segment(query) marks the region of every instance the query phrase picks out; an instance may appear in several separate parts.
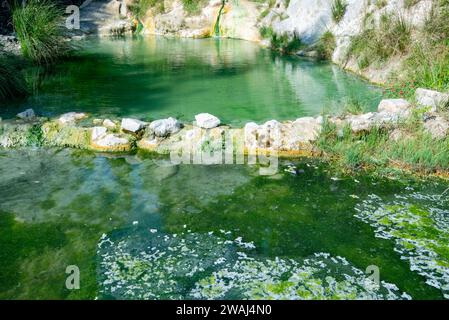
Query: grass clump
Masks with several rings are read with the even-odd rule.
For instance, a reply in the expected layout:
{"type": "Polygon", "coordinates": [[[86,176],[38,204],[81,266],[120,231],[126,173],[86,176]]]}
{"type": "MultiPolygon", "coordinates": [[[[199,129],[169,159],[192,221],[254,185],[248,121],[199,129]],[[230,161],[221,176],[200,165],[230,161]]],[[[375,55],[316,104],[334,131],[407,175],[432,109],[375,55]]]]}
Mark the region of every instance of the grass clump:
{"type": "Polygon", "coordinates": [[[63,37],[63,21],[62,21],[64,10],[48,0],[28,0],[25,5],[17,4],[12,8],[12,20],[17,37],[20,43],[22,52],[25,57],[39,64],[49,64],[62,57],[67,55],[69,50],[69,46],[63,37]]]}
{"type": "Polygon", "coordinates": [[[20,97],[26,96],[28,93],[26,82],[22,74],[18,68],[12,60],[6,57],[0,57],[0,101],[8,100],[20,97]]]}
{"type": "Polygon", "coordinates": [[[417,86],[443,91],[449,91],[449,20],[449,0],[441,0],[435,2],[423,28],[420,42],[415,42],[410,51],[410,54],[404,63],[405,75],[405,80],[415,82],[417,86]]]}
{"type": "Polygon", "coordinates": [[[334,21],[334,22],[339,23],[343,18],[346,12],[346,11],[348,4],[345,0],[334,0],[331,7],[332,17],[334,21]]]}
{"type": "Polygon", "coordinates": [[[332,58],[333,53],[336,47],[336,40],[334,35],[331,31],[327,31],[323,33],[323,34],[320,38],[317,44],[316,48],[318,55],[318,59],[323,60],[331,60],[332,58]]]}
{"type": "Polygon", "coordinates": [[[303,44],[299,36],[295,33],[294,33],[292,37],[285,33],[281,35],[277,35],[274,31],[271,34],[271,41],[270,41],[272,49],[286,54],[291,54],[296,52],[303,47],[303,44]]]}
{"type": "Polygon", "coordinates": [[[365,26],[364,30],[358,35],[353,37],[348,51],[348,55],[357,58],[358,65],[360,69],[364,69],[375,62],[384,62],[393,56],[406,53],[411,42],[411,27],[402,17],[385,14],[381,16],[379,23],[369,27],[365,26]]]}
{"type": "Polygon", "coordinates": [[[397,126],[401,133],[401,139],[389,138],[393,128],[383,127],[372,128],[369,132],[354,134],[349,126],[339,128],[333,123],[328,120],[325,121],[318,141],[318,147],[331,159],[342,168],[350,171],[363,169],[380,172],[388,172],[388,167],[396,167],[426,173],[449,170],[449,136],[442,139],[434,139],[423,127],[420,115],[415,115],[397,126]]]}

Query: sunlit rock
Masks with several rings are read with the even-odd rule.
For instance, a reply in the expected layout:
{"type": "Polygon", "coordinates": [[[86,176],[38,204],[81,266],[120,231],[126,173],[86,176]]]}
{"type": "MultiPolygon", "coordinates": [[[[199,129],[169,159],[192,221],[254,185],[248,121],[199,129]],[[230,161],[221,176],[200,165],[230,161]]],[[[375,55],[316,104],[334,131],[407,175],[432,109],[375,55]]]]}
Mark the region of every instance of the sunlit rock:
{"type": "Polygon", "coordinates": [[[197,126],[201,128],[208,129],[214,128],[220,125],[220,120],[216,117],[208,113],[202,113],[195,116],[196,124],[197,126]]]}
{"type": "Polygon", "coordinates": [[[356,133],[363,131],[369,131],[375,123],[375,113],[365,113],[367,114],[357,115],[350,115],[346,117],[346,120],[349,124],[353,132],[356,133]]]}
{"type": "Polygon", "coordinates": [[[109,129],[115,129],[117,127],[116,122],[115,124],[112,120],[108,119],[105,119],[102,123],[103,126],[109,129]]]}
{"type": "Polygon", "coordinates": [[[421,88],[417,88],[415,95],[416,99],[418,105],[422,107],[430,107],[432,112],[435,112],[443,108],[449,104],[449,94],[431,90],[421,88]]]}
{"type": "Polygon", "coordinates": [[[403,99],[385,99],[380,102],[380,103],[378,107],[378,111],[380,112],[395,113],[404,113],[408,111],[411,105],[407,100],[403,99]]]}
{"type": "Polygon", "coordinates": [[[152,133],[158,137],[166,137],[173,134],[178,132],[181,130],[182,126],[181,122],[180,122],[174,118],[170,117],[171,118],[153,121],[149,126],[149,130],[150,129],[152,133]]]}
{"type": "Polygon", "coordinates": [[[87,117],[88,116],[84,113],[69,112],[62,115],[58,118],[58,122],[63,125],[68,124],[74,124],[76,121],[81,120],[87,117]]]}
{"type": "Polygon", "coordinates": [[[103,136],[96,140],[92,141],[91,146],[94,150],[113,152],[129,151],[133,148],[129,137],[125,137],[117,134],[108,134],[103,136]]]}
{"type": "Polygon", "coordinates": [[[92,140],[97,140],[105,135],[106,135],[107,129],[108,128],[102,127],[93,127],[92,130],[92,140]]]}
{"type": "Polygon", "coordinates": [[[129,118],[123,118],[121,122],[121,130],[124,132],[137,133],[146,127],[148,124],[149,123],[145,122],[135,119],[129,118]]]}
{"type": "Polygon", "coordinates": [[[305,117],[295,120],[292,124],[292,132],[296,141],[300,143],[305,142],[311,142],[315,141],[318,137],[321,130],[321,126],[322,118],[305,117]]]}

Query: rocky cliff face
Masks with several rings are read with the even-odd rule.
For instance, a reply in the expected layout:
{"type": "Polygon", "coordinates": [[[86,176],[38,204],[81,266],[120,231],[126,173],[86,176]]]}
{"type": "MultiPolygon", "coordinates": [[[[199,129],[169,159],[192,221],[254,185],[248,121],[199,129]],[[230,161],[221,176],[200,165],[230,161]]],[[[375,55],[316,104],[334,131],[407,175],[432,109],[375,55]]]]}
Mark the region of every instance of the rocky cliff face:
{"type": "Polygon", "coordinates": [[[366,23],[378,23],[384,14],[393,14],[401,17],[411,26],[412,30],[421,27],[431,11],[433,0],[422,0],[411,6],[407,6],[404,0],[377,1],[373,0],[346,0],[347,5],[345,13],[339,22],[335,22],[332,15],[332,6],[335,0],[277,0],[268,13],[261,21],[261,25],[271,27],[276,34],[296,34],[305,43],[311,45],[317,42],[324,32],[329,31],[336,37],[336,47],[331,60],[336,63],[352,71],[359,73],[374,82],[384,82],[390,73],[401,65],[396,61],[391,61],[380,68],[369,68],[360,71],[355,60],[348,59],[347,54],[351,38],[361,33],[366,23]]]}
{"type": "Polygon", "coordinates": [[[199,8],[198,12],[193,13],[189,12],[185,9],[181,0],[165,0],[162,12],[159,8],[150,8],[141,20],[144,27],[144,32],[148,34],[153,34],[174,36],[200,38],[204,37],[215,36],[217,27],[221,37],[225,37],[255,41],[261,41],[258,28],[258,19],[262,10],[267,7],[265,4],[246,0],[234,0],[226,1],[222,9],[223,2],[220,0],[213,0],[204,2],[203,6],[199,8]],[[219,15],[220,15],[218,27],[217,23],[219,15]]]}

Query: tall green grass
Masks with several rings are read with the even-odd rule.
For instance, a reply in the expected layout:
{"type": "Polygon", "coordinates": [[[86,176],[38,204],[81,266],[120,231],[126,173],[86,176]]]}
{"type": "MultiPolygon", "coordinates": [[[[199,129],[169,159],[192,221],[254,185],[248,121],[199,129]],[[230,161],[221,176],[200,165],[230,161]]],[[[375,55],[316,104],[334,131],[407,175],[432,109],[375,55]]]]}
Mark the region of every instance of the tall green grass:
{"type": "Polygon", "coordinates": [[[360,69],[364,69],[374,63],[384,62],[393,56],[407,53],[411,40],[411,26],[400,16],[385,14],[381,16],[379,23],[366,26],[360,34],[353,37],[348,51],[348,55],[357,58],[358,64],[360,69]]]}
{"type": "Polygon", "coordinates": [[[49,64],[62,57],[67,55],[70,47],[63,37],[63,9],[48,0],[28,0],[25,5],[17,3],[13,6],[12,13],[13,24],[24,56],[39,64],[49,64]]]}
{"type": "Polygon", "coordinates": [[[346,12],[346,11],[348,4],[345,0],[334,0],[331,7],[332,17],[334,21],[334,22],[339,23],[343,18],[346,12]]]}
{"type": "Polygon", "coordinates": [[[433,139],[430,134],[423,129],[422,121],[416,117],[412,117],[397,126],[403,136],[399,139],[390,138],[392,128],[385,127],[372,129],[368,132],[354,134],[349,127],[339,128],[329,120],[325,121],[318,141],[318,147],[339,166],[349,170],[366,169],[381,172],[387,169],[392,164],[398,167],[426,172],[434,172],[438,170],[449,171],[449,137],[441,139],[433,139]]]}

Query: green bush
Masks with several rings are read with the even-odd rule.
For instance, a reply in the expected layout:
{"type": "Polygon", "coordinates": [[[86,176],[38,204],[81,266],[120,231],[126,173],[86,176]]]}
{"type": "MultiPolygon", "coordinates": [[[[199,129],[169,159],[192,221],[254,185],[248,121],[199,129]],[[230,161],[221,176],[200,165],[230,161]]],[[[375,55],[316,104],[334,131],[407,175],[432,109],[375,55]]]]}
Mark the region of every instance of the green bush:
{"type": "Polygon", "coordinates": [[[17,4],[13,7],[12,14],[13,25],[20,43],[23,55],[33,61],[39,64],[48,64],[61,57],[67,55],[69,50],[69,46],[63,37],[63,24],[62,19],[64,11],[60,8],[48,0],[29,0],[24,6],[17,4]]]}
{"type": "Polygon", "coordinates": [[[301,40],[299,36],[298,36],[295,32],[291,38],[288,34],[277,35],[274,31],[271,35],[271,48],[274,50],[280,51],[280,52],[288,54],[294,53],[303,47],[302,41],[301,40]]]}
{"type": "Polygon", "coordinates": [[[331,31],[326,31],[320,38],[317,44],[316,49],[318,53],[318,58],[321,60],[331,60],[332,58],[333,53],[336,47],[336,41],[335,37],[331,31]]]}

